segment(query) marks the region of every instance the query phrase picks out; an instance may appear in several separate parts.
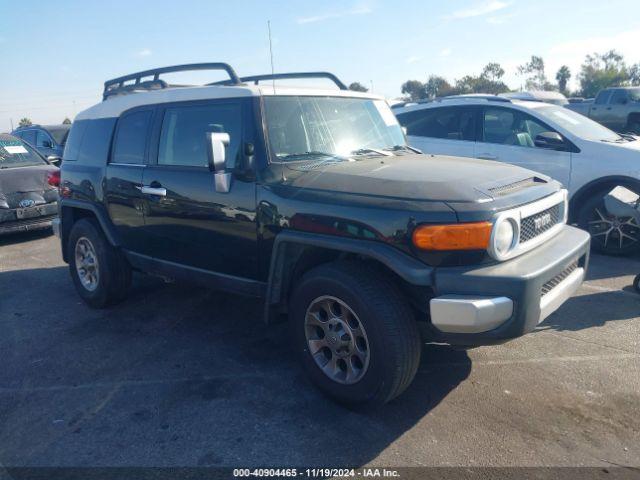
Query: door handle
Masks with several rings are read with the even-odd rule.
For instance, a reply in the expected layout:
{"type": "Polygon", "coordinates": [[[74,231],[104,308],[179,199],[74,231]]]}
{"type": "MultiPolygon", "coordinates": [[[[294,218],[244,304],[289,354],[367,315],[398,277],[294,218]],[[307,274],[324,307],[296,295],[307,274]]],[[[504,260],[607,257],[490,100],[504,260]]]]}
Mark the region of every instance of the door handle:
{"type": "Polygon", "coordinates": [[[141,191],[141,193],[146,194],[160,196],[166,196],[167,192],[165,188],[161,187],[154,187],[142,185],[143,186],[137,186],[135,187],[141,191]]]}
{"type": "Polygon", "coordinates": [[[476,158],[487,160],[497,160],[499,156],[486,153],[476,156],[478,157],[476,158]]]}

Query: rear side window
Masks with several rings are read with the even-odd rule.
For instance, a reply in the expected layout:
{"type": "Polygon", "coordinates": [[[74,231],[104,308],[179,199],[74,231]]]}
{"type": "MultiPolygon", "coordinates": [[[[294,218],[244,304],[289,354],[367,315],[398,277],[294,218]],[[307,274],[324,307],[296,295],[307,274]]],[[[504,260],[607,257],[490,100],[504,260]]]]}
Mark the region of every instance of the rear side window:
{"type": "Polygon", "coordinates": [[[241,135],[241,108],[239,104],[224,103],[224,104],[168,108],[165,112],[163,120],[158,155],[158,165],[208,167],[206,132],[228,133],[230,137],[230,144],[227,148],[226,155],[230,162],[236,161],[240,151],[241,135]]]}
{"type": "Polygon", "coordinates": [[[98,165],[102,165],[106,164],[116,120],[115,118],[106,118],[102,119],[80,120],[74,123],[67,140],[63,156],[64,162],[71,161],[77,161],[83,163],[98,165]]]}
{"type": "Polygon", "coordinates": [[[612,92],[611,90],[604,90],[600,92],[599,92],[595,100],[595,104],[605,104],[607,103],[612,92]]]}
{"type": "Polygon", "coordinates": [[[133,164],[145,164],[145,152],[150,123],[152,114],[152,110],[143,110],[123,115],[119,121],[114,145],[114,149],[111,161],[112,163],[133,164]]]}
{"type": "Polygon", "coordinates": [[[474,141],[476,128],[475,123],[475,109],[468,107],[449,107],[445,108],[432,108],[403,113],[398,115],[398,120],[407,130],[407,135],[454,140],[459,140],[474,141]]]}

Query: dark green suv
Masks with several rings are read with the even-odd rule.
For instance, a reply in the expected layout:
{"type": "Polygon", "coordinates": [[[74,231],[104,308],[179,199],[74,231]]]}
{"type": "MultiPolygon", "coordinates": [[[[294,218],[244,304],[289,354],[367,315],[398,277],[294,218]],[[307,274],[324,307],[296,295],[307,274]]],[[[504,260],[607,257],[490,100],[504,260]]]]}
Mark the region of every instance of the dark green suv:
{"type": "Polygon", "coordinates": [[[566,192],[558,182],[524,169],[502,163],[423,154],[407,146],[402,130],[383,98],[350,91],[329,73],[270,75],[240,78],[227,64],[196,64],[142,72],[106,82],[103,102],[79,114],[70,133],[62,167],[59,232],[63,253],[79,295],[91,306],[101,308],[123,299],[129,290],[132,269],[264,299],[264,322],[273,322],[289,317],[294,345],[311,379],[324,391],[341,402],[386,402],[400,394],[411,382],[418,366],[423,340],[468,346],[503,342],[529,332],[571,296],[581,284],[588,264],[589,235],[566,224],[566,192]],[[230,79],[199,87],[171,86],[160,78],[163,73],[189,69],[209,69],[226,71],[230,79]],[[334,81],[338,88],[321,90],[286,88],[275,83],[282,78],[322,76],[334,81]]]}

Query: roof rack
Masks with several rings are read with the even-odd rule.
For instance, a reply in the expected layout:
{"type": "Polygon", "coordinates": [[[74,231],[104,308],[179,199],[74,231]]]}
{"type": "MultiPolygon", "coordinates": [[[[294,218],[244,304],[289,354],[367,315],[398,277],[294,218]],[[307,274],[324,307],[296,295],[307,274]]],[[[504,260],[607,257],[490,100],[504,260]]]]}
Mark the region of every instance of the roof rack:
{"type": "MultiPolygon", "coordinates": [[[[342,90],[348,90],[348,87],[335,75],[329,72],[298,72],[284,73],[268,74],[248,76],[239,79],[244,83],[252,82],[256,85],[258,85],[260,81],[272,80],[293,79],[322,78],[328,79],[332,81],[342,90]]],[[[228,85],[230,81],[226,80],[213,83],[208,85],[228,85]]]]}
{"type": "Polygon", "coordinates": [[[453,100],[460,99],[477,99],[491,101],[507,103],[511,103],[510,99],[505,97],[501,97],[497,95],[491,94],[463,94],[459,95],[452,95],[439,98],[435,99],[435,101],[453,100]]]}
{"type": "Polygon", "coordinates": [[[189,64],[165,67],[138,72],[109,80],[104,83],[103,100],[106,100],[110,96],[129,93],[141,90],[154,90],[175,87],[182,87],[185,85],[171,85],[159,78],[161,74],[176,72],[206,70],[222,70],[226,71],[230,78],[223,83],[230,85],[237,85],[241,83],[240,79],[232,67],[228,63],[207,63],[189,64]],[[153,76],[153,80],[141,81],[145,77],[149,77],[153,76]],[[126,84],[124,83],[133,80],[134,83],[126,84]]]}

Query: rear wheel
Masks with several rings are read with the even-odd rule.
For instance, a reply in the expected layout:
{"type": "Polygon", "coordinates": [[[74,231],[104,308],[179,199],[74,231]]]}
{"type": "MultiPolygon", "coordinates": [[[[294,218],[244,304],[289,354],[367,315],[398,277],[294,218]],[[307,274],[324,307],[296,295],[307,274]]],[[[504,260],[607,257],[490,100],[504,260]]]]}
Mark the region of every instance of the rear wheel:
{"type": "Polygon", "coordinates": [[[405,299],[392,282],[371,266],[355,262],[339,262],[319,266],[305,274],[292,295],[289,319],[294,336],[295,346],[312,381],[325,393],[342,403],[386,403],[404,391],[415,377],[420,357],[420,338],[414,316],[405,299]]]}
{"type": "Polygon", "coordinates": [[[597,252],[609,255],[626,255],[640,250],[640,225],[635,217],[620,217],[610,214],[607,210],[604,203],[604,196],[609,192],[599,192],[588,199],[578,212],[578,225],[591,234],[592,248],[597,252]]]}
{"type": "Polygon", "coordinates": [[[131,281],[131,269],[121,252],[110,245],[102,233],[100,228],[93,219],[81,219],[73,225],[69,237],[67,248],[70,272],[75,286],[78,293],[89,306],[96,308],[103,308],[122,300],[127,294],[131,281]]]}
{"type": "Polygon", "coordinates": [[[627,125],[626,129],[625,129],[627,133],[632,133],[636,135],[640,135],[640,120],[630,120],[627,125]]]}

